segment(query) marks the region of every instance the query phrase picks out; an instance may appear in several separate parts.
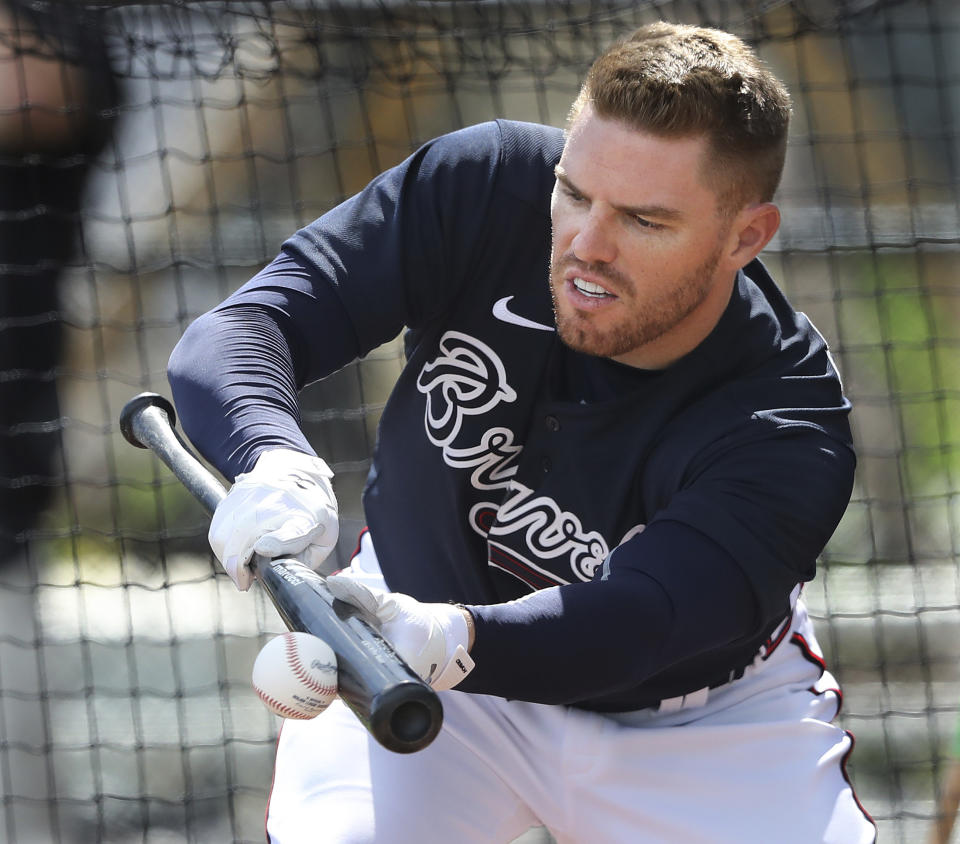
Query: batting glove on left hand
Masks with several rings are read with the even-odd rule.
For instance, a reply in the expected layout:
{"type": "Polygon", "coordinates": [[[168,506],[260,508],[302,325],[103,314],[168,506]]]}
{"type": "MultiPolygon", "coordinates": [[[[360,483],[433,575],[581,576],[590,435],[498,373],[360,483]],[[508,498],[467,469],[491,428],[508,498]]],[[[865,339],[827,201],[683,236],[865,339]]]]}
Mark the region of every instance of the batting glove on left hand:
{"type": "Polygon", "coordinates": [[[348,575],[331,575],[326,578],[326,584],[334,597],[359,608],[376,617],[381,624],[381,633],[413,670],[436,690],[444,690],[452,688],[465,678],[474,667],[474,662],[468,654],[469,632],[463,610],[455,605],[438,603],[422,603],[405,594],[388,592],[364,585],[348,575]]]}
{"type": "Polygon", "coordinates": [[[242,592],[248,590],[253,578],[249,565],[254,553],[267,557],[295,557],[316,571],[336,545],[339,531],[337,502],[330,481],[334,474],[322,459],[288,449],[276,449],[262,453],[251,472],[239,475],[228,493],[215,510],[208,533],[210,545],[226,571],[242,592]]]}

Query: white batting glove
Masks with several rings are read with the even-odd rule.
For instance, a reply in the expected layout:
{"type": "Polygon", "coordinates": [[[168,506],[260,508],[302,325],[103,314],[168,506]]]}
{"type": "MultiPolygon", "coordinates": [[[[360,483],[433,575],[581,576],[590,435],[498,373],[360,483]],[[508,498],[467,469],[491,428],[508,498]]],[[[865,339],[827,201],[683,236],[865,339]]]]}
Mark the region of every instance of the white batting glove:
{"type": "Polygon", "coordinates": [[[454,687],[470,673],[475,663],[468,654],[469,632],[463,611],[455,605],[438,603],[422,603],[405,594],[388,592],[364,585],[348,575],[332,575],[326,578],[326,583],[334,597],[359,608],[376,617],[381,623],[381,633],[413,670],[436,690],[446,690],[454,687]]]}
{"type": "Polygon", "coordinates": [[[240,475],[214,512],[208,535],[211,547],[227,573],[242,592],[250,588],[253,578],[249,564],[255,553],[267,557],[294,557],[316,571],[336,545],[339,531],[337,502],[330,481],[334,474],[322,459],[288,449],[275,449],[262,454],[251,471],[240,475]]]}

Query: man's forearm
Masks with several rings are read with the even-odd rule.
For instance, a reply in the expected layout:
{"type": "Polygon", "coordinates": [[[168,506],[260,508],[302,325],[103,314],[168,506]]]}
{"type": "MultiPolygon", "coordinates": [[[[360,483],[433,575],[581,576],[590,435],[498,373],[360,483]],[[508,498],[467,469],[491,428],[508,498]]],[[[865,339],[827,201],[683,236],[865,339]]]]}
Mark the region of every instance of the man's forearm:
{"type": "Polygon", "coordinates": [[[261,453],[272,448],[288,448],[310,454],[314,453],[299,427],[299,411],[293,363],[282,332],[264,313],[250,305],[207,313],[189,327],[171,355],[168,376],[181,425],[201,454],[230,479],[250,469],[261,453]]]}

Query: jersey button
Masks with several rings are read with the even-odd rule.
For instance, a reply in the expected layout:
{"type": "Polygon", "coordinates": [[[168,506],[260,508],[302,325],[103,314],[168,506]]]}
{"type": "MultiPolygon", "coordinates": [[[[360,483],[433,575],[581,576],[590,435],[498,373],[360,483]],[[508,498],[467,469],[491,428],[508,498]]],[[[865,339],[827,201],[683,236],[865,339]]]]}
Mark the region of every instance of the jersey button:
{"type": "Polygon", "coordinates": [[[551,432],[555,432],[559,431],[561,426],[558,417],[551,415],[547,415],[545,419],[546,428],[551,432]]]}
{"type": "Polygon", "coordinates": [[[541,462],[542,469],[544,473],[549,473],[552,468],[552,461],[550,457],[544,456],[541,462]]]}

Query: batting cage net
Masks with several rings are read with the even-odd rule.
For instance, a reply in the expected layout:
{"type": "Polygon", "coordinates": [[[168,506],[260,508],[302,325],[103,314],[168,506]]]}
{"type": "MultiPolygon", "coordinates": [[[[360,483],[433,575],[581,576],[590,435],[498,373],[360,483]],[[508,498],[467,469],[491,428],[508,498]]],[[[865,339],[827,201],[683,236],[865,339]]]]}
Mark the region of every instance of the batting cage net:
{"type": "MultiPolygon", "coordinates": [[[[169,395],[164,372],[168,354],[187,325],[273,259],[286,237],[437,134],[498,116],[561,125],[590,60],[614,38],[656,18],[722,27],[745,37],[789,86],[796,102],[786,172],[779,196],[784,225],[764,256],[797,307],[809,314],[831,344],[850,397],[860,462],[853,500],[806,592],[826,654],[845,691],[841,721],[857,738],[849,774],[886,842],[920,842],[933,822],[960,706],[960,298],[957,281],[960,216],[960,10],[954,0],[623,0],[346,1],[89,3],[7,2],[0,10],[0,773],[3,794],[0,838],[13,842],[260,841],[278,723],[251,692],[250,669],[261,644],[284,627],[262,594],[240,594],[217,568],[206,544],[207,515],[150,453],[132,448],[119,434],[118,413],[128,398],[146,389],[169,395]]],[[[304,392],[304,428],[334,468],[345,525],[335,567],[349,554],[363,520],[359,503],[380,408],[402,363],[397,342],[304,392]]]]}

